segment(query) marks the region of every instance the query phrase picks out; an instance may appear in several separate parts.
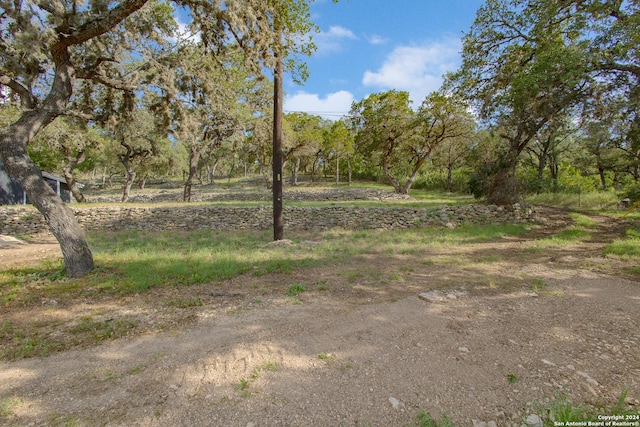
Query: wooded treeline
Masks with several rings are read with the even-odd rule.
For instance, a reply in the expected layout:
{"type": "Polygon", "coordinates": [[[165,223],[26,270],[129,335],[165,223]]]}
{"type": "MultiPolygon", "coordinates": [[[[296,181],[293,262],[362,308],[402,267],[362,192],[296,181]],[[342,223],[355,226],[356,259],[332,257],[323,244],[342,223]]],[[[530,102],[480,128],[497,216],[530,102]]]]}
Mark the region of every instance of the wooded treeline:
{"type": "MultiPolygon", "coordinates": [[[[0,2],[0,159],[45,216],[61,244],[68,271],[82,258],[86,265],[76,268],[78,276],[92,268],[90,248],[78,246],[80,233],[67,209],[54,196],[39,175],[40,169],[65,176],[78,202],[84,198],[76,183],[79,176],[106,184],[115,179],[122,185],[125,202],[133,185],[143,185],[148,180],[178,180],[184,185],[184,201],[190,201],[193,184],[214,185],[217,178],[261,173],[267,186],[271,183],[272,89],[271,73],[276,55],[283,54],[288,72],[299,80],[307,76],[301,56],[314,53],[310,35],[314,30],[307,1],[283,0],[217,1],[99,0],[86,4],[70,0],[0,2]],[[174,17],[177,8],[188,12],[192,22],[186,30],[178,27],[174,17]]],[[[633,199],[640,197],[640,118],[637,111],[640,101],[640,0],[486,0],[463,42],[463,66],[446,77],[444,87],[421,100],[410,100],[408,93],[394,90],[373,94],[353,104],[350,112],[338,122],[299,112],[284,115],[284,162],[291,186],[296,184],[301,174],[312,180],[321,179],[348,182],[354,177],[388,182],[400,194],[415,188],[470,192],[498,204],[512,204],[527,192],[613,190],[633,199]]]]}

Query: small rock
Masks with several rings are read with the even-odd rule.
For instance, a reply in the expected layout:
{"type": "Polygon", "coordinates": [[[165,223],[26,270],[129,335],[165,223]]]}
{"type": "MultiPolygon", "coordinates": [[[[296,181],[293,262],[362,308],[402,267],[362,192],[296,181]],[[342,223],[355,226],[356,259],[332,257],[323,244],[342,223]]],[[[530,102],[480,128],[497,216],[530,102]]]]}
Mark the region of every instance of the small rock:
{"type": "Polygon", "coordinates": [[[472,420],[473,426],[474,427],[488,427],[486,422],[474,419],[472,420]]]}
{"type": "Polygon", "coordinates": [[[544,424],[542,420],[539,416],[535,414],[531,414],[526,418],[525,423],[523,426],[527,427],[544,427],[544,424]]]}
{"type": "Polygon", "coordinates": [[[599,385],[600,384],[587,373],[582,371],[577,371],[577,374],[582,377],[585,378],[588,383],[593,386],[598,387],[599,385]]]}
{"type": "Polygon", "coordinates": [[[463,353],[468,353],[470,350],[466,347],[458,347],[458,350],[463,353]]]}
{"type": "Polygon", "coordinates": [[[418,294],[419,298],[428,302],[436,302],[445,300],[445,296],[442,292],[437,290],[427,292],[418,294]]]}
{"type": "Polygon", "coordinates": [[[393,409],[399,409],[401,405],[401,402],[397,399],[393,397],[389,397],[389,399],[388,399],[393,409]]]}

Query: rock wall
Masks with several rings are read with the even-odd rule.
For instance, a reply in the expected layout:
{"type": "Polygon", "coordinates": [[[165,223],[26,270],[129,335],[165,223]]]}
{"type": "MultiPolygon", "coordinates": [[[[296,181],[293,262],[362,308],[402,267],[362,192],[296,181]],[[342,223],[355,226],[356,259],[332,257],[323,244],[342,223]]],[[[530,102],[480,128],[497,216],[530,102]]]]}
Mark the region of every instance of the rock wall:
{"type": "MultiPolygon", "coordinates": [[[[412,227],[441,226],[453,228],[462,223],[490,224],[495,223],[526,223],[535,221],[534,209],[516,204],[510,208],[482,205],[446,206],[435,209],[418,208],[329,206],[325,207],[284,207],[285,229],[324,230],[333,228],[354,229],[400,229],[412,227]]],[[[158,230],[265,230],[272,227],[272,211],[270,205],[247,207],[215,206],[140,207],[120,206],[93,206],[89,205],[72,207],[79,222],[89,231],[158,230]]],[[[32,206],[0,206],[0,234],[11,235],[34,235],[48,230],[42,215],[32,206]]]]}

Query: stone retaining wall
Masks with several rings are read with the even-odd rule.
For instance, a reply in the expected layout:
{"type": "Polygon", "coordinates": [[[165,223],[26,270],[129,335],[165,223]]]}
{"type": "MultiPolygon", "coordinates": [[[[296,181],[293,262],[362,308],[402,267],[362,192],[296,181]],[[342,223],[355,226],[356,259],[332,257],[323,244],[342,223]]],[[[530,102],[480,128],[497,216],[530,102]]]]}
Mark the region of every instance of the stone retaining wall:
{"type": "MultiPolygon", "coordinates": [[[[445,206],[435,209],[416,208],[352,207],[284,207],[285,225],[286,229],[323,230],[334,228],[353,229],[400,229],[412,227],[445,226],[452,228],[464,222],[481,224],[504,223],[524,223],[536,221],[533,209],[516,204],[509,208],[483,205],[445,206]]],[[[272,227],[272,211],[270,205],[247,207],[215,206],[141,207],[116,206],[102,207],[85,205],[72,207],[79,222],[89,231],[155,230],[265,230],[272,227]]],[[[41,214],[32,206],[0,206],[0,234],[11,235],[31,235],[49,231],[41,214]]]]}

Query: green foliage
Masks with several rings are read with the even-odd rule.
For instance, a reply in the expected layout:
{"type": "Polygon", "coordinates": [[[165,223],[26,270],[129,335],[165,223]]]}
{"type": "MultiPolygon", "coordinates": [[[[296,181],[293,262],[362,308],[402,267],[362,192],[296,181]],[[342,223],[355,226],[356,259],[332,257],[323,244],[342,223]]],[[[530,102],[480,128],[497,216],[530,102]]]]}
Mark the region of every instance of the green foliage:
{"type": "Polygon", "coordinates": [[[625,198],[629,198],[632,202],[633,203],[640,201],[640,183],[635,183],[627,186],[623,191],[623,195],[625,198]]]}
{"type": "Polygon", "coordinates": [[[458,159],[458,155],[446,156],[444,152],[452,154],[455,146],[462,146],[462,152],[472,134],[475,124],[466,106],[457,96],[435,92],[428,95],[416,112],[412,110],[408,92],[390,91],[369,95],[366,99],[353,104],[350,114],[350,120],[352,128],[356,134],[355,144],[356,150],[368,164],[380,166],[386,179],[398,193],[407,194],[421,169],[437,150],[447,144],[450,149],[441,151],[439,158],[446,166],[453,168],[458,159]]]}
{"type": "Polygon", "coordinates": [[[411,188],[415,190],[424,190],[430,192],[440,192],[449,191],[454,193],[465,194],[469,193],[470,189],[469,183],[474,172],[472,168],[464,166],[452,170],[452,177],[451,186],[449,186],[448,178],[446,169],[439,168],[435,169],[421,170],[411,188]]]}
{"type": "Polygon", "coordinates": [[[509,177],[525,150],[538,157],[534,162],[541,171],[547,167],[556,173],[556,166],[565,159],[564,172],[558,180],[534,171],[527,175],[526,186],[533,191],[558,191],[587,192],[612,183],[614,170],[617,178],[637,169],[639,159],[630,157],[627,153],[637,153],[638,93],[638,82],[634,74],[640,62],[636,51],[638,8],[627,1],[610,5],[606,2],[529,2],[525,0],[494,0],[486,3],[478,9],[475,22],[464,38],[462,68],[448,77],[447,87],[464,94],[500,139],[492,158],[478,163],[471,184],[473,194],[481,196],[487,194],[491,200],[501,201],[499,192],[507,187],[507,193],[519,190],[502,178],[491,185],[492,178],[509,177]],[[582,129],[577,129],[575,115],[581,114],[582,129]],[[574,111],[577,105],[588,106],[580,113],[574,111]],[[595,177],[602,173],[605,183],[595,177]]]}
{"type": "Polygon", "coordinates": [[[570,164],[564,163],[561,167],[561,172],[558,178],[559,189],[567,192],[578,193],[583,193],[596,192],[599,188],[599,179],[595,176],[585,176],[580,173],[580,171],[570,164]]]}

